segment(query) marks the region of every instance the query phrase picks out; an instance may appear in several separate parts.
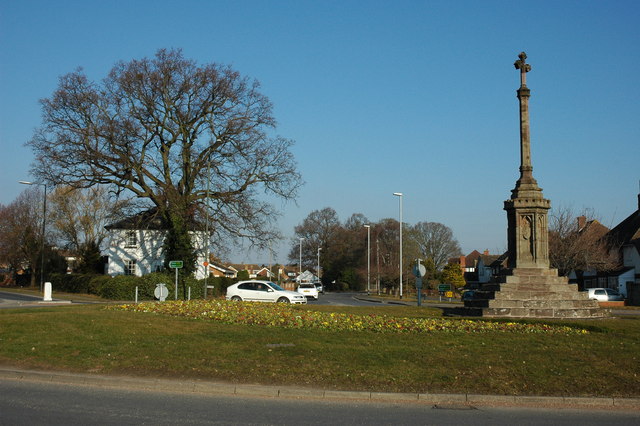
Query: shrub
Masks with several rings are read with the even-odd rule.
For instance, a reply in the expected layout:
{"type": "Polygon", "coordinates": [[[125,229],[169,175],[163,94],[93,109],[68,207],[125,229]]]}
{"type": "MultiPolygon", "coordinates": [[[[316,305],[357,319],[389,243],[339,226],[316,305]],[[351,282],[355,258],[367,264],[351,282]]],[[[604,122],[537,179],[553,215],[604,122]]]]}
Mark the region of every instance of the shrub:
{"type": "MultiPolygon", "coordinates": [[[[135,300],[135,288],[138,287],[138,300],[155,300],[154,292],[158,284],[164,283],[169,291],[168,300],[175,300],[175,275],[170,273],[152,273],[141,277],[126,275],[120,275],[112,277],[106,275],[84,274],[50,274],[49,279],[52,283],[53,290],[63,292],[93,294],[111,300],[135,300]]],[[[183,300],[188,299],[189,291],[192,299],[203,298],[205,279],[198,280],[191,276],[178,276],[178,299],[183,300]]],[[[223,296],[226,292],[226,288],[238,280],[224,277],[217,277],[207,279],[207,285],[214,287],[207,290],[207,297],[216,297],[223,296]]]]}

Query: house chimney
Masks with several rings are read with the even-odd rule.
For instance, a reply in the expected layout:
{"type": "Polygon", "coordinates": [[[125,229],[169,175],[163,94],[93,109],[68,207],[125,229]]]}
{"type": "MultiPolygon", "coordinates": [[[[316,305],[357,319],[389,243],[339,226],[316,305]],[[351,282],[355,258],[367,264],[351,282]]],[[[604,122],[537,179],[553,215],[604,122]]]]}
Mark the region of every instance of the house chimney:
{"type": "Polygon", "coordinates": [[[489,250],[487,249],[485,249],[483,254],[485,255],[483,256],[489,256],[489,250]]]}
{"type": "Polygon", "coordinates": [[[586,223],[586,217],[584,216],[578,216],[577,219],[578,231],[582,230],[585,227],[586,223]]]}

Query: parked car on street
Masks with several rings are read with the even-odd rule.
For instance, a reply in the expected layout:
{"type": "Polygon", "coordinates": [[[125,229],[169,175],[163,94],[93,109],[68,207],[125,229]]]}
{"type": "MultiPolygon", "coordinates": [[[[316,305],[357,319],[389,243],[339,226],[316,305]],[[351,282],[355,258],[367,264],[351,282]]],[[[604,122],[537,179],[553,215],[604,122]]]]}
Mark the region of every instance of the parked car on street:
{"type": "Polygon", "coordinates": [[[474,300],[475,290],[466,290],[464,291],[463,292],[461,298],[462,301],[469,300],[474,300]]]}
{"type": "Polygon", "coordinates": [[[302,294],[308,298],[313,298],[314,300],[318,300],[319,295],[315,284],[311,283],[300,283],[297,289],[297,293],[298,293],[302,294]]]}
{"type": "Polygon", "coordinates": [[[261,281],[252,281],[242,281],[230,286],[227,288],[226,297],[227,300],[242,301],[277,302],[283,303],[304,304],[308,303],[306,297],[296,292],[286,290],[273,282],[261,281]]]}
{"type": "Polygon", "coordinates": [[[600,301],[624,301],[624,297],[620,293],[613,289],[607,288],[588,288],[588,295],[589,299],[600,301]]]}

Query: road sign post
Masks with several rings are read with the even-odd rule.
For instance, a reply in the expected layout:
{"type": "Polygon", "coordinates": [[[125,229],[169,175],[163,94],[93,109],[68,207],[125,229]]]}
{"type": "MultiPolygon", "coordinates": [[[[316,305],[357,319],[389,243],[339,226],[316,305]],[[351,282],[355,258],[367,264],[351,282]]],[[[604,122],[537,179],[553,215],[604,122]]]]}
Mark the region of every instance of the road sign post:
{"type": "Polygon", "coordinates": [[[451,290],[451,284],[439,284],[438,287],[440,301],[442,301],[442,296],[445,295],[445,292],[450,292],[451,290]]]}
{"type": "Polygon", "coordinates": [[[183,261],[170,261],[169,263],[169,267],[175,269],[175,289],[174,300],[176,300],[177,302],[178,286],[178,273],[179,269],[183,268],[183,261]]]}
{"type": "Polygon", "coordinates": [[[416,264],[413,269],[413,272],[416,277],[417,304],[419,306],[421,306],[421,302],[422,278],[426,273],[426,269],[424,265],[420,264],[421,259],[416,259],[416,264]]]}

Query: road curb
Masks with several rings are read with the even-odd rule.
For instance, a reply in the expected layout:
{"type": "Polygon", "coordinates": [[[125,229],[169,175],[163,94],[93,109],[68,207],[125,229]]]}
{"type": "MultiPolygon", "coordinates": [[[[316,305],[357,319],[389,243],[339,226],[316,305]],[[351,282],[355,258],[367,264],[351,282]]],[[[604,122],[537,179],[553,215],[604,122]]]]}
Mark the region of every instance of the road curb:
{"type": "Polygon", "coordinates": [[[540,407],[614,409],[640,411],[640,398],[596,397],[569,397],[457,394],[402,393],[354,391],[323,390],[282,386],[252,385],[240,385],[194,380],[153,379],[57,372],[46,372],[5,368],[0,368],[0,379],[43,382],[64,385],[79,385],[149,391],[159,391],[219,395],[281,398],[320,399],[344,401],[350,400],[367,401],[378,403],[386,402],[427,404],[439,407],[456,406],[478,407],[485,406],[540,407]]]}

